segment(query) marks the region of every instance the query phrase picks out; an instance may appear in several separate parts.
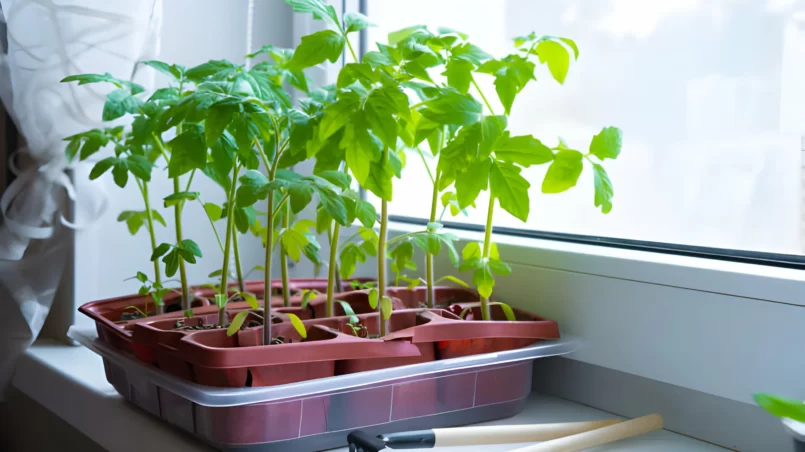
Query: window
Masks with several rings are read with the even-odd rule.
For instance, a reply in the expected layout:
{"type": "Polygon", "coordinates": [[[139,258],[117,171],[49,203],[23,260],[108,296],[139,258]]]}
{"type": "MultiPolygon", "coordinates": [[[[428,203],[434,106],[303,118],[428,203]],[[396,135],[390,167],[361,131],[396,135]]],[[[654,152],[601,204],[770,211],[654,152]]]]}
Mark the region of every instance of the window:
{"type": "MultiPolygon", "coordinates": [[[[471,41],[498,58],[512,51],[512,38],[533,32],[574,38],[580,49],[579,61],[573,62],[563,87],[553,80],[545,67],[538,68],[538,82],[528,86],[515,102],[510,122],[513,133],[528,133],[553,146],[561,136],[571,148],[587,150],[591,137],[604,126],[615,125],[624,131],[623,149],[618,161],[608,161],[607,170],[615,188],[614,209],[606,216],[593,206],[593,170],[587,165],[576,187],[560,195],[544,195],[539,188],[547,165],[529,168],[531,211],[527,225],[497,209],[495,224],[507,227],[559,233],[793,255],[802,255],[801,207],[803,199],[802,139],[805,121],[805,9],[792,0],[682,0],[671,2],[650,2],[642,0],[556,0],[536,2],[529,0],[408,0],[404,2],[366,0],[366,13],[377,26],[368,31],[368,50],[374,50],[374,41],[386,42],[387,33],[414,24],[451,27],[469,34],[471,41]]],[[[396,188],[389,212],[394,215],[420,218],[428,216],[430,191],[426,169],[416,152],[407,158],[405,189],[396,188]]],[[[479,208],[453,218],[448,211],[443,220],[483,225],[486,201],[479,199],[479,208]]],[[[490,77],[481,74],[476,77],[495,108],[502,112],[490,77]]]]}

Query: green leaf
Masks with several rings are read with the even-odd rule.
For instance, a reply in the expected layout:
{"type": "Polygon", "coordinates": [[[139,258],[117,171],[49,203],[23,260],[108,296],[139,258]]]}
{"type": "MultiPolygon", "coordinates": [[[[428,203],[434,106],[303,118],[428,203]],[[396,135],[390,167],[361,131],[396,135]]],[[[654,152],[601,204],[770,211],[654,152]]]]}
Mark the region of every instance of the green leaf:
{"type": "Polygon", "coordinates": [[[119,118],[123,116],[127,113],[137,113],[138,108],[142,105],[142,101],[138,98],[132,95],[128,89],[118,89],[109,93],[103,107],[102,118],[103,121],[111,121],[119,118]]]}
{"type": "Polygon", "coordinates": [[[301,320],[298,316],[292,313],[286,313],[291,323],[297,332],[303,339],[307,339],[307,331],[305,326],[301,320]]]}
{"type": "Polygon", "coordinates": [[[137,178],[147,182],[151,180],[151,171],[153,167],[153,163],[145,157],[140,155],[130,155],[125,159],[125,163],[128,170],[137,178]]]}
{"type": "Polygon", "coordinates": [[[366,189],[370,191],[380,198],[387,201],[392,201],[393,193],[393,188],[392,179],[394,176],[394,171],[388,159],[384,162],[382,158],[380,161],[371,163],[369,176],[363,185],[366,189]]]}
{"type": "Polygon", "coordinates": [[[145,212],[133,212],[132,211],[133,215],[129,216],[126,220],[127,227],[131,235],[135,235],[144,224],[145,212]]]}
{"type": "Polygon", "coordinates": [[[257,299],[253,294],[246,292],[238,292],[237,295],[241,296],[247,303],[251,308],[255,310],[259,309],[259,305],[257,299]]]}
{"type": "Polygon", "coordinates": [[[478,47],[470,43],[464,43],[454,47],[451,51],[452,56],[459,59],[469,62],[476,66],[481,65],[483,61],[491,59],[493,57],[478,47]]]}
{"type": "Polygon", "coordinates": [[[172,78],[177,79],[181,78],[182,71],[175,65],[170,65],[164,62],[153,60],[143,61],[142,64],[143,64],[172,77],[172,78]]]}
{"type": "Polygon", "coordinates": [[[499,260],[500,256],[498,246],[496,243],[490,243],[490,250],[489,257],[494,260],[499,260]]]}
{"type": "Polygon", "coordinates": [[[318,132],[319,138],[323,143],[347,124],[352,116],[354,111],[359,105],[359,99],[352,96],[347,96],[339,99],[325,108],[324,113],[319,125],[318,132]]]}
{"type": "Polygon", "coordinates": [[[406,268],[407,262],[413,259],[414,252],[414,248],[412,243],[407,241],[403,241],[397,246],[389,252],[390,258],[394,259],[396,263],[397,269],[401,271],[402,269],[406,268]]]}
{"type": "Polygon", "coordinates": [[[118,159],[115,165],[112,169],[113,178],[116,185],[122,188],[126,186],[128,179],[128,169],[125,160],[118,159]]]}
{"type": "Polygon", "coordinates": [[[365,88],[371,88],[372,84],[379,81],[379,74],[375,72],[369,64],[363,63],[348,63],[342,67],[338,74],[337,85],[338,88],[344,88],[356,82],[360,82],[365,88]]]}
{"type": "Polygon", "coordinates": [[[510,114],[513,103],[516,96],[525,86],[529,81],[534,79],[534,71],[535,67],[534,63],[517,55],[510,55],[501,60],[490,60],[481,65],[477,70],[478,72],[491,74],[495,76],[495,85],[497,93],[505,110],[506,115],[510,114]]]}
{"type": "Polygon", "coordinates": [[[482,254],[481,245],[477,242],[470,242],[466,244],[462,251],[462,257],[465,261],[476,258],[481,258],[482,254]]]}
{"type": "Polygon", "coordinates": [[[184,73],[186,77],[192,80],[200,81],[214,75],[224,73],[228,75],[239,69],[237,65],[225,60],[210,60],[189,69],[184,73]]]}
{"type": "Polygon", "coordinates": [[[171,249],[172,245],[171,245],[167,243],[163,243],[158,246],[154,250],[150,258],[151,261],[154,261],[166,253],[171,249]]]}
{"type": "Polygon", "coordinates": [[[340,304],[346,315],[350,317],[349,323],[358,323],[359,319],[352,308],[347,301],[340,300],[334,300],[340,304]]]}
{"type": "Polygon", "coordinates": [[[362,200],[358,200],[356,204],[356,217],[361,223],[364,227],[369,228],[373,227],[377,219],[377,213],[375,208],[373,204],[367,201],[362,200]]]}
{"type": "Polygon", "coordinates": [[[559,38],[560,42],[561,41],[570,47],[573,51],[574,55],[574,59],[578,60],[579,54],[579,50],[577,45],[574,40],[573,40],[569,38],[559,38]]]}
{"type": "Polygon", "coordinates": [[[115,157],[108,157],[96,163],[91,171],[89,176],[90,180],[94,180],[101,176],[107,171],[114,166],[119,159],[115,157]]]}
{"type": "Polygon", "coordinates": [[[223,212],[222,208],[218,205],[213,203],[205,203],[203,206],[206,213],[209,218],[214,222],[222,218],[222,214],[223,212]]]}
{"type": "Polygon", "coordinates": [[[472,72],[475,68],[471,62],[459,59],[450,59],[445,67],[445,71],[441,74],[447,77],[447,81],[449,86],[454,88],[461,93],[468,93],[472,77],[472,72]]]}
{"type": "Polygon", "coordinates": [[[472,278],[473,284],[475,284],[480,295],[485,298],[489,298],[491,296],[495,283],[494,277],[486,264],[474,270],[472,278]]]}
{"type": "Polygon", "coordinates": [[[410,36],[417,33],[427,33],[427,29],[425,25],[417,25],[405,28],[395,31],[388,34],[388,44],[394,46],[399,42],[404,40],[410,36]]]}
{"type": "Polygon", "coordinates": [[[447,125],[466,125],[478,122],[481,119],[482,107],[472,96],[466,95],[454,90],[442,89],[437,97],[424,102],[425,107],[420,111],[423,116],[438,124],[447,125]]]}
{"type": "Polygon", "coordinates": [[[605,158],[615,159],[619,156],[622,144],[622,134],[621,130],[615,127],[606,127],[593,137],[590,146],[590,153],[602,160],[607,159],[605,158]]]}
{"type": "Polygon", "coordinates": [[[320,64],[327,60],[334,63],[339,59],[344,48],[346,42],[344,37],[338,33],[332,30],[324,30],[302,37],[301,42],[296,49],[291,60],[288,64],[289,69],[293,69],[300,70],[320,64]]]}
{"type": "Polygon", "coordinates": [[[511,162],[526,167],[536,164],[538,165],[550,162],[554,159],[554,155],[550,148],[542,143],[531,135],[517,136],[512,137],[507,134],[494,144],[493,150],[497,159],[506,162],[511,162]]]}
{"type": "Polygon", "coordinates": [[[298,262],[301,258],[302,249],[308,244],[307,238],[304,234],[292,229],[285,229],[280,237],[282,247],[288,255],[293,261],[298,262]]]}
{"type": "Polygon", "coordinates": [[[368,27],[374,25],[369,22],[369,18],[360,13],[354,12],[349,12],[344,15],[344,24],[346,33],[356,32],[364,29],[368,27]]]}
{"type": "Polygon", "coordinates": [[[471,163],[467,170],[460,175],[456,180],[455,185],[457,200],[461,208],[465,208],[473,204],[481,192],[487,189],[492,166],[492,162],[488,157],[481,160],[471,163]]]}
{"type": "Polygon", "coordinates": [[[68,76],[61,80],[62,83],[78,81],[79,86],[85,84],[106,82],[114,85],[119,88],[127,88],[132,94],[136,94],[144,92],[144,89],[141,85],[127,81],[115,78],[109,72],[104,74],[81,74],[68,76]]]}
{"type": "Polygon", "coordinates": [[[234,115],[237,110],[237,106],[226,105],[221,106],[214,106],[208,110],[204,128],[205,130],[206,143],[207,147],[213,147],[231,121],[234,115]]]}
{"type": "Polygon", "coordinates": [[[200,193],[198,192],[180,192],[178,193],[174,193],[164,198],[164,207],[169,207],[174,206],[186,200],[191,201],[195,200],[199,197],[200,193]]]}
{"type": "Polygon", "coordinates": [[[542,192],[551,194],[563,192],[575,186],[583,169],[583,156],[579,151],[571,150],[561,150],[556,154],[555,159],[549,167],[542,185],[542,192]]]}
{"type": "Polygon", "coordinates": [[[520,173],[521,169],[513,164],[504,162],[495,162],[492,166],[489,174],[490,180],[490,192],[493,197],[497,198],[501,207],[515,217],[526,223],[529,214],[530,206],[528,191],[530,184],[520,173]]]}
{"type": "Polygon", "coordinates": [[[598,207],[600,206],[603,213],[606,214],[612,210],[612,199],[614,196],[614,191],[612,183],[604,167],[598,164],[593,164],[595,193],[594,198],[595,206],[598,207]]]}
{"type": "Polygon", "coordinates": [[[240,329],[242,327],[245,320],[249,313],[249,311],[241,311],[235,315],[227,329],[227,336],[232,336],[236,334],[240,329]]]}
{"type": "Polygon", "coordinates": [[[72,139],[68,144],[65,149],[65,154],[67,158],[68,163],[72,161],[78,152],[81,142],[79,139],[72,139]]]}
{"type": "Polygon", "coordinates": [[[354,274],[358,260],[362,263],[366,261],[366,256],[363,250],[355,244],[350,243],[344,246],[339,255],[340,265],[339,269],[343,279],[349,278],[354,274]]]}
{"type": "MultiPolygon", "coordinates": [[[[229,300],[226,294],[217,293],[214,296],[215,305],[220,309],[222,309],[225,307],[229,300]]],[[[215,289],[215,286],[211,287],[215,289]]]]}
{"type": "Polygon", "coordinates": [[[369,176],[370,169],[373,161],[379,160],[382,144],[366,129],[365,125],[350,123],[346,128],[340,143],[341,148],[345,149],[346,162],[359,184],[363,185],[369,176]]]}
{"type": "Polygon", "coordinates": [[[511,274],[511,269],[509,265],[499,260],[494,258],[490,258],[487,263],[492,272],[496,274],[505,276],[511,274]]]}
{"type": "Polygon", "coordinates": [[[320,0],[286,0],[286,3],[293,7],[295,12],[304,13],[311,13],[315,19],[324,21],[337,26],[339,23],[337,15],[333,7],[320,0]]]}
{"type": "Polygon", "coordinates": [[[377,309],[379,298],[379,292],[377,288],[371,288],[368,293],[368,300],[369,304],[372,309],[377,309]]]}
{"type": "Polygon", "coordinates": [[[515,321],[517,320],[512,308],[507,304],[506,303],[498,302],[493,302],[488,304],[491,306],[497,305],[500,306],[508,322],[509,321],[515,321]]]}
{"type": "Polygon", "coordinates": [[[387,296],[383,296],[380,301],[380,307],[382,320],[388,320],[391,316],[393,310],[393,306],[391,298],[387,296]]]}
{"type": "Polygon", "coordinates": [[[207,161],[206,147],[202,130],[197,127],[187,127],[184,132],[167,143],[167,146],[171,152],[170,161],[168,167],[168,177],[174,178],[187,173],[194,169],[204,169],[207,161]]]}
{"type": "Polygon", "coordinates": [[[309,301],[317,294],[317,291],[308,289],[303,289],[302,292],[301,304],[301,308],[304,309],[308,306],[309,301]]]}
{"type": "Polygon", "coordinates": [[[450,275],[446,275],[438,280],[438,282],[440,282],[444,280],[446,280],[465,288],[469,288],[469,285],[464,281],[456,277],[450,275]]]}
{"type": "Polygon", "coordinates": [[[757,393],[753,395],[756,403],[770,413],[778,417],[791,419],[798,422],[805,422],[805,405],[802,401],[783,398],[764,393],[757,393]]]}
{"type": "Polygon", "coordinates": [[[178,248],[174,248],[164,256],[162,260],[166,267],[166,276],[171,277],[176,274],[179,266],[179,261],[180,257],[178,248]]]}
{"type": "Polygon", "coordinates": [[[191,254],[197,257],[203,257],[200,249],[198,245],[192,240],[188,239],[184,239],[181,243],[181,248],[187,251],[191,254]]]}
{"type": "Polygon", "coordinates": [[[537,45],[535,49],[541,63],[547,64],[550,72],[554,79],[562,85],[564,82],[569,68],[570,58],[567,48],[558,42],[551,40],[543,40],[537,45]]]}
{"type": "Polygon", "coordinates": [[[165,221],[164,219],[158,211],[152,209],[151,211],[152,213],[152,217],[154,221],[159,223],[163,226],[167,226],[165,221]]]}

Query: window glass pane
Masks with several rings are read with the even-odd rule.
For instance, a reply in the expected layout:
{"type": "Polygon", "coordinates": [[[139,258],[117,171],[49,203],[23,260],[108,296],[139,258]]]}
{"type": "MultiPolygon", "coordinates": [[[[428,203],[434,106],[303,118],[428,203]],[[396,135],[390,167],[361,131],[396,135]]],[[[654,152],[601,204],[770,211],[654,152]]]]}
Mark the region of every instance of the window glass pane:
{"type": "MultiPolygon", "coordinates": [[[[561,136],[571,148],[587,152],[591,137],[605,126],[613,125],[623,129],[623,149],[620,158],[605,165],[615,188],[614,208],[607,216],[594,207],[593,169],[587,164],[576,187],[562,194],[546,195],[539,190],[547,166],[532,167],[523,174],[532,182],[530,216],[526,225],[497,208],[495,224],[528,229],[703,246],[801,255],[803,172],[801,160],[805,102],[805,6],[803,2],[782,0],[681,0],[666,2],[638,0],[405,0],[368,0],[367,14],[377,26],[369,31],[369,42],[385,42],[388,32],[416,24],[451,27],[469,34],[470,40],[498,58],[512,51],[512,38],[529,33],[573,37],[580,49],[579,61],[573,62],[563,87],[552,79],[546,67],[538,67],[538,82],[530,84],[516,100],[509,123],[513,134],[531,134],[553,147],[561,136]]],[[[409,154],[403,181],[396,184],[391,214],[428,217],[431,193],[427,174],[417,154],[409,154]]],[[[486,199],[479,199],[479,208],[449,220],[484,223],[486,215],[486,199]]],[[[478,75],[480,85],[498,113],[502,112],[490,76],[478,75]]]]}

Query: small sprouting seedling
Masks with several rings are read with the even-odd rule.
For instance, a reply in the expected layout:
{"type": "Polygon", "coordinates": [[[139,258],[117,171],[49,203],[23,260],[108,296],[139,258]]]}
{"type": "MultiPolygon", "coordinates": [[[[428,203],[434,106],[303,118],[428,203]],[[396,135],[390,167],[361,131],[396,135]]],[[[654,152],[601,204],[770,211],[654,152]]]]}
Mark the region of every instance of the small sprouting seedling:
{"type": "MultiPolygon", "coordinates": [[[[148,276],[144,273],[138,271],[136,276],[125,279],[126,281],[135,279],[141,283],[141,286],[138,291],[138,295],[143,295],[150,294],[150,297],[154,302],[157,307],[157,312],[161,311],[160,307],[164,308],[164,297],[170,289],[164,288],[161,283],[149,280],[148,276]]],[[[141,311],[144,317],[147,317],[148,307],[148,303],[146,299],[144,311],[141,311]]]]}
{"type": "MultiPolygon", "coordinates": [[[[229,301],[237,298],[241,298],[246,301],[250,308],[254,310],[260,309],[256,298],[253,294],[246,292],[238,292],[228,297],[224,294],[215,294],[215,303],[219,310],[218,323],[218,327],[224,327],[226,323],[226,307],[229,301]]],[[[241,316],[239,320],[241,325],[249,311],[244,311],[237,314],[236,317],[241,316]]]]}
{"type": "Polygon", "coordinates": [[[805,405],[804,401],[788,399],[764,393],[757,393],[753,395],[756,403],[768,412],[780,418],[787,418],[798,422],[805,423],[805,405]]]}
{"type": "MultiPolygon", "coordinates": [[[[138,307],[136,306],[130,305],[132,306],[127,306],[123,309],[125,310],[129,310],[130,309],[135,311],[141,318],[145,318],[148,317],[147,313],[138,307]]],[[[147,310],[147,305],[146,308],[147,310]]]]}
{"type": "Polygon", "coordinates": [[[319,291],[311,289],[303,289],[301,292],[301,308],[303,309],[307,308],[309,301],[320,294],[319,291]]]}

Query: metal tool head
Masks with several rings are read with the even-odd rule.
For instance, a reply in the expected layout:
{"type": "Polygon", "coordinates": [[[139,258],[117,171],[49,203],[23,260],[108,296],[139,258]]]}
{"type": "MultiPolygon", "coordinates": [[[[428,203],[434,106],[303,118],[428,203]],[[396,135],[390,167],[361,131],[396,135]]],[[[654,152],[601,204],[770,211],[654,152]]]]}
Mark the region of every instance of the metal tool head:
{"type": "Polygon", "coordinates": [[[349,452],[378,452],[386,448],[386,444],[384,440],[360,430],[356,430],[348,434],[347,438],[349,445],[349,452]]]}

